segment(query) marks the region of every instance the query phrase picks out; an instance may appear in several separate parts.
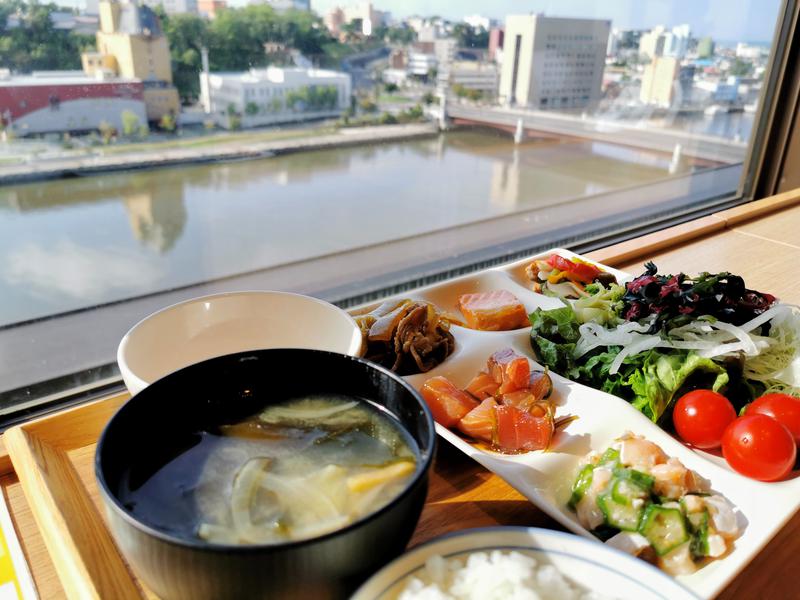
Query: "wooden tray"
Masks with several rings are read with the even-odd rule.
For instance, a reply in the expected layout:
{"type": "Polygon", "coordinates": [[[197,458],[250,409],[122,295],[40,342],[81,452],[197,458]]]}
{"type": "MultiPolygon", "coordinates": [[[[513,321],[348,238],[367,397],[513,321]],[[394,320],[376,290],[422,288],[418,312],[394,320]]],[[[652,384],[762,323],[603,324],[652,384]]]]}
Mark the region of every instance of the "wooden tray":
{"type": "Polygon", "coordinates": [[[111,599],[120,600],[150,598],[156,597],[135,580],[113,541],[101,514],[102,508],[94,476],[94,451],[97,439],[108,420],[130,396],[125,393],[12,428],[5,433],[4,440],[26,497],[67,596],[78,599],[111,599]]]}
{"type": "MultiPolygon", "coordinates": [[[[15,517],[23,545],[41,597],[49,599],[67,597],[72,599],[157,600],[156,596],[137,579],[119,552],[107,528],[94,473],[94,456],[97,439],[108,420],[130,396],[124,393],[27,423],[8,430],[3,436],[11,461],[0,445],[0,473],[11,479],[17,471],[25,498],[15,490],[15,517]],[[26,499],[35,523],[31,522],[26,499]]],[[[507,484],[449,445],[442,443],[430,474],[430,485],[427,501],[411,542],[412,546],[442,534],[467,528],[501,524],[555,528],[559,526],[507,484]]],[[[7,490],[18,483],[0,481],[7,490]]]]}
{"type": "MultiPolygon", "coordinates": [[[[94,453],[97,439],[108,420],[130,396],[124,393],[8,429],[0,443],[0,486],[7,495],[18,532],[41,598],[108,599],[158,599],[134,577],[107,530],[94,475],[94,453]],[[19,491],[20,483],[25,497],[19,491]]],[[[500,524],[559,528],[556,524],[498,477],[483,469],[448,444],[441,444],[431,475],[431,487],[423,514],[411,542],[412,546],[437,535],[466,528],[500,524]]],[[[720,213],[604,249],[589,255],[596,260],[614,266],[722,231],[743,219],[761,214],[755,209],[776,210],[800,203],[800,193],[782,195],[750,204],[746,215],[720,213]]],[[[766,552],[745,570],[751,584],[742,583],[742,575],[722,594],[726,597],[737,597],[742,588],[753,591],[774,588],[774,576],[791,569],[797,556],[792,550],[800,521],[795,518],[769,547],[790,550],[766,552]]],[[[791,589],[790,582],[780,589],[785,592],[791,589]]]]}

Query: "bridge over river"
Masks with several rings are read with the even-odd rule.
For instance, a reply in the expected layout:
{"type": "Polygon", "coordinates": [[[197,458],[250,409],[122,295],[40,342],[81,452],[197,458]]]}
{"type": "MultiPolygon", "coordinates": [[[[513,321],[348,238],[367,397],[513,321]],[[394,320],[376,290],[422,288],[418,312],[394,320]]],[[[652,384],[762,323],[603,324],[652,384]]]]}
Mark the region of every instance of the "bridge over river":
{"type": "Polygon", "coordinates": [[[447,116],[455,125],[479,125],[503,129],[516,134],[521,127],[526,137],[570,137],[600,141],[639,148],[681,156],[691,157],[698,161],[706,162],[708,166],[740,163],[744,161],[747,151],[747,142],[677,129],[656,127],[578,115],[511,108],[475,106],[449,102],[446,108],[447,116]]]}

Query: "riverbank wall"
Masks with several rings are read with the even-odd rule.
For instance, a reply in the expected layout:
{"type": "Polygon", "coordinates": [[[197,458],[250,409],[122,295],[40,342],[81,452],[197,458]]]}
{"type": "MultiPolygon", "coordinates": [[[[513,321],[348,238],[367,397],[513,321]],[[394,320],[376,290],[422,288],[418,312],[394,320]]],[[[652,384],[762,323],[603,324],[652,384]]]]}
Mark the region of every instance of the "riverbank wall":
{"type": "Polygon", "coordinates": [[[434,123],[391,125],[340,129],[333,133],[301,138],[258,142],[246,141],[226,142],[221,140],[219,145],[195,148],[165,148],[161,150],[110,155],[55,158],[22,164],[0,166],[0,186],[50,179],[91,175],[108,172],[169,167],[181,165],[256,159],[299,152],[371,144],[379,144],[438,135],[438,128],[434,123]]]}

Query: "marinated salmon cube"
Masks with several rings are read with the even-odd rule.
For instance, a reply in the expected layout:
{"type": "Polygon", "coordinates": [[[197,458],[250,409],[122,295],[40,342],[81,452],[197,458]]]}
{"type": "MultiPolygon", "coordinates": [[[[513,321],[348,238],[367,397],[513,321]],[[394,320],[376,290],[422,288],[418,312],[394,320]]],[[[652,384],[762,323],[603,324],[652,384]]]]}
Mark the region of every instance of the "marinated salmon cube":
{"type": "Polygon", "coordinates": [[[439,376],[427,380],[423,385],[420,391],[433,415],[434,420],[445,427],[450,428],[456,425],[462,418],[479,405],[477,401],[465,392],[459,389],[445,377],[439,376]]]}
{"type": "Polygon", "coordinates": [[[465,389],[465,390],[480,401],[495,395],[501,385],[492,377],[492,375],[484,371],[480,371],[470,382],[465,389]]]}
{"type": "Polygon", "coordinates": [[[496,401],[492,398],[487,398],[477,407],[472,410],[460,420],[456,428],[463,433],[473,438],[489,443],[493,443],[496,429],[496,422],[495,409],[497,405],[496,401]]]}
{"type": "Polygon", "coordinates": [[[465,319],[468,328],[493,331],[518,329],[530,325],[525,308],[516,296],[505,290],[496,290],[491,292],[467,294],[460,296],[458,300],[458,306],[465,319]]]}
{"type": "Polygon", "coordinates": [[[507,348],[493,353],[487,363],[488,370],[494,380],[499,385],[497,393],[504,394],[527,388],[530,381],[530,365],[526,357],[518,355],[512,348],[507,348]]]}
{"type": "Polygon", "coordinates": [[[500,401],[503,405],[512,406],[526,412],[539,401],[537,399],[530,389],[525,389],[503,394],[499,397],[500,401]]]}
{"type": "Polygon", "coordinates": [[[553,420],[548,416],[535,416],[512,406],[498,405],[495,409],[495,416],[497,421],[496,430],[495,444],[499,450],[512,453],[545,449],[549,446],[554,430],[553,420]]]}

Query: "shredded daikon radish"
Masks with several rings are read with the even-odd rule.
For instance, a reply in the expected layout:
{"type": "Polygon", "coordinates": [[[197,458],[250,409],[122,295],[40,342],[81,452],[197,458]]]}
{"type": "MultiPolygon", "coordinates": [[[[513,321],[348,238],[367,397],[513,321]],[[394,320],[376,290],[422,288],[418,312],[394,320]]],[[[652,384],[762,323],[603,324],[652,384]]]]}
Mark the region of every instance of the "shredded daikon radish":
{"type": "Polygon", "coordinates": [[[610,365],[609,374],[617,374],[626,357],[658,347],[696,351],[699,356],[711,359],[739,354],[751,361],[750,369],[746,363],[745,370],[747,378],[764,381],[779,379],[794,387],[800,387],[800,321],[792,305],[778,304],[742,326],[737,326],[720,320],[701,318],[683,326],[671,330],[663,337],[644,333],[651,327],[652,319],[641,322],[625,322],[614,328],[608,329],[597,323],[584,323],[578,328],[581,336],[576,344],[574,356],[578,358],[598,347],[621,346],[621,350],[610,365]],[[757,335],[752,332],[771,319],[773,328],[770,336],[757,335]],[[752,362],[756,357],[776,354],[759,362],[752,362]],[[772,362],[772,368],[763,369],[766,362],[772,362]],[[776,339],[776,334],[792,340],[776,339]]]}
{"type": "Polygon", "coordinates": [[[616,374],[627,356],[640,353],[654,348],[663,345],[664,341],[658,336],[649,335],[651,336],[642,336],[636,341],[622,349],[612,362],[609,369],[609,374],[616,374]]]}
{"type": "Polygon", "coordinates": [[[608,329],[597,323],[585,323],[579,326],[581,337],[576,345],[574,356],[578,358],[595,348],[601,346],[626,346],[642,339],[642,334],[650,329],[650,322],[646,321],[641,324],[637,322],[624,322],[612,329],[608,329]]]}

